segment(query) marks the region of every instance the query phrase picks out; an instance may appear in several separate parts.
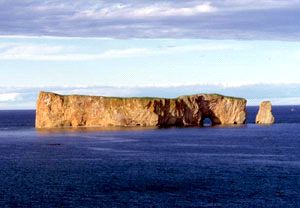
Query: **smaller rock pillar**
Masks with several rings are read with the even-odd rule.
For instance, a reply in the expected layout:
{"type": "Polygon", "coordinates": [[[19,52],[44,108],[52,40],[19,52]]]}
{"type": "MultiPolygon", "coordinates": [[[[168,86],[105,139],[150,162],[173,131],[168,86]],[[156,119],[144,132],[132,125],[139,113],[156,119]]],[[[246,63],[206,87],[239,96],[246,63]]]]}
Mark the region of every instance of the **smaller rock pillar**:
{"type": "Polygon", "coordinates": [[[275,121],[275,119],[272,113],[272,105],[270,101],[263,101],[260,105],[258,113],[256,117],[256,124],[273,124],[275,121]]]}

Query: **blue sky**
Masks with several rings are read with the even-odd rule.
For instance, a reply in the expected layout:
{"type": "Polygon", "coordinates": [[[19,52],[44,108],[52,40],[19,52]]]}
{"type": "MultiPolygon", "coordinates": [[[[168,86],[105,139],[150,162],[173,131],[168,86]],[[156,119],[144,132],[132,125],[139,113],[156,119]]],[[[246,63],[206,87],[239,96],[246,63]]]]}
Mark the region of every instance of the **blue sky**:
{"type": "Polygon", "coordinates": [[[275,104],[300,104],[300,13],[300,1],[296,0],[286,1],[276,0],[254,1],[250,0],[240,1],[233,0],[199,1],[71,1],[18,1],[2,1],[0,3],[0,109],[34,108],[36,96],[40,90],[49,90],[61,93],[67,93],[125,96],[154,96],[173,97],[181,94],[200,93],[220,93],[248,98],[250,105],[255,105],[264,99],[269,99],[275,104]]]}

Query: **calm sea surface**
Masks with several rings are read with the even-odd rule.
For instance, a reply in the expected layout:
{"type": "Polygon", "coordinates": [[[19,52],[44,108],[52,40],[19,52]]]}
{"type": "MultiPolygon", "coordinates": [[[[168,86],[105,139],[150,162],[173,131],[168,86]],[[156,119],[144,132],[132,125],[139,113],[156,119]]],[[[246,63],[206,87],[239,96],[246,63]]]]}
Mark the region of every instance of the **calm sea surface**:
{"type": "Polygon", "coordinates": [[[286,106],[273,108],[277,123],[271,126],[260,126],[253,124],[257,108],[253,107],[248,109],[249,117],[247,125],[236,127],[145,129],[125,129],[105,130],[93,129],[38,131],[34,130],[34,111],[0,111],[0,207],[226,207],[230,208],[239,207],[300,207],[300,106],[286,106]]]}

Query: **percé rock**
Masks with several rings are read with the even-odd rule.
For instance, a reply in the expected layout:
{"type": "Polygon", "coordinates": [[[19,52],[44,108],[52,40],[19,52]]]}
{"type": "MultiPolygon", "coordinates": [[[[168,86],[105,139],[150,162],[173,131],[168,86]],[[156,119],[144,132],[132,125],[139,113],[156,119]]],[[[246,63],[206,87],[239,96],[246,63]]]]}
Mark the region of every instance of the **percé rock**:
{"type": "Polygon", "coordinates": [[[156,126],[160,127],[175,126],[202,126],[205,118],[210,118],[213,125],[222,124],[226,125],[235,124],[244,124],[246,119],[246,100],[241,98],[236,98],[213,94],[200,94],[188,96],[182,96],[174,99],[156,98],[124,98],[96,96],[67,95],[65,96],[48,92],[41,92],[38,98],[36,112],[36,128],[78,127],[99,127],[122,126],[146,126],[152,127],[156,126]]]}
{"type": "Polygon", "coordinates": [[[272,105],[270,101],[263,101],[260,105],[258,113],[256,117],[256,123],[259,124],[273,124],[275,121],[275,119],[272,113],[272,105]]]}

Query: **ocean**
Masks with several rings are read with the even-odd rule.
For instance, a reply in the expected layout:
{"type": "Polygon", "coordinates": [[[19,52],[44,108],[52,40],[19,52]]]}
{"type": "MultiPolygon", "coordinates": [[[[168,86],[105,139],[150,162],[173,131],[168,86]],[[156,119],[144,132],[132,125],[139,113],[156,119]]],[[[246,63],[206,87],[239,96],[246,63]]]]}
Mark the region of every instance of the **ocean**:
{"type": "Polygon", "coordinates": [[[276,119],[276,124],[269,126],[261,126],[253,124],[258,107],[248,107],[248,124],[235,127],[229,126],[221,126],[198,128],[173,128],[157,129],[153,128],[87,129],[70,129],[37,131],[34,127],[35,112],[31,110],[25,111],[0,111],[0,207],[226,207],[230,208],[239,207],[300,207],[300,106],[273,106],[273,112],[276,119]]]}

